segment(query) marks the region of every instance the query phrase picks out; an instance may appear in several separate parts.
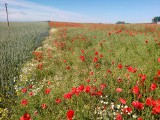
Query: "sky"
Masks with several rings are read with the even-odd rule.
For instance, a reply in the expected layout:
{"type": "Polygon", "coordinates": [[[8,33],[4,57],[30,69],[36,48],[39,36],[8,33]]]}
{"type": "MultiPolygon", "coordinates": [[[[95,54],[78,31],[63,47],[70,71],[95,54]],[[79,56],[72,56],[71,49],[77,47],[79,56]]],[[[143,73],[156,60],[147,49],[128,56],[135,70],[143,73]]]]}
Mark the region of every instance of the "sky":
{"type": "Polygon", "coordinates": [[[56,21],[72,22],[91,23],[115,23],[118,21],[124,21],[128,23],[148,23],[152,22],[153,17],[158,16],[160,16],[160,0],[0,0],[0,21],[6,21],[6,16],[4,3],[8,3],[9,19],[11,21],[49,21],[47,20],[56,21]]]}

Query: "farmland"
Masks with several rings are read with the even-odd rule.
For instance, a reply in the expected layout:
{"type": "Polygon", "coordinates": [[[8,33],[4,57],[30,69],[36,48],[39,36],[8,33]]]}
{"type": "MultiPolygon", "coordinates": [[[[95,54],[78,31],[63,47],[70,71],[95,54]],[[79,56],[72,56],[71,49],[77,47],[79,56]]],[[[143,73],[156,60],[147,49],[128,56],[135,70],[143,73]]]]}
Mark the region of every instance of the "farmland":
{"type": "Polygon", "coordinates": [[[33,23],[11,23],[9,28],[6,23],[0,23],[0,89],[1,101],[0,106],[4,106],[8,105],[9,102],[14,102],[9,100],[10,97],[15,97],[14,94],[14,84],[19,81],[15,81],[19,76],[21,66],[24,62],[30,58],[31,58],[32,54],[31,53],[39,46],[40,46],[45,36],[47,36],[49,30],[48,23],[42,22],[37,23],[31,22],[33,23]]]}
{"type": "MultiPolygon", "coordinates": [[[[35,28],[38,28],[39,33],[47,31],[48,29],[45,24],[41,29],[41,27],[29,28],[27,36],[26,40],[16,39],[16,40],[21,42],[9,52],[2,51],[4,61],[8,60],[13,61],[16,59],[29,60],[26,62],[21,62],[21,71],[15,81],[14,87],[17,98],[11,108],[12,112],[9,119],[18,120],[30,119],[37,120],[65,120],[63,119],[72,120],[122,120],[159,120],[160,108],[160,37],[160,26],[155,24],[120,25],[108,24],[93,24],[55,23],[53,22],[48,24],[52,27],[47,38],[43,41],[38,42],[39,44],[33,45],[33,32],[35,28]],[[14,54],[12,57],[4,58],[8,56],[8,54],[14,54]],[[32,56],[32,60],[25,57],[28,56],[32,56]],[[41,47],[34,49],[40,45],[41,43],[41,47]],[[17,57],[16,54],[22,55],[17,57]]],[[[17,35],[12,32],[7,34],[11,34],[10,38],[18,37],[25,34],[20,28],[17,35]]],[[[9,49],[15,43],[9,39],[3,46],[6,45],[9,49]]],[[[4,109],[4,119],[7,119],[7,113],[4,109]]],[[[0,28],[2,37],[5,30],[0,28]]],[[[13,69],[20,68],[18,67],[8,67],[13,69]]],[[[6,68],[8,74],[12,73],[6,68]]]]}

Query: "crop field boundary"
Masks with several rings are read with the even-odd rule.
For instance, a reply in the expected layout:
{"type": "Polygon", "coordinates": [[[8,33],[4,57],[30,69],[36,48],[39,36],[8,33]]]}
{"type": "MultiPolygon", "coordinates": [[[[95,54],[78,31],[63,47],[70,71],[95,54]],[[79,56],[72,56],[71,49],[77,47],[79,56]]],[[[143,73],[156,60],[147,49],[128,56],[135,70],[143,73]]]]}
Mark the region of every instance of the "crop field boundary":
{"type": "MultiPolygon", "coordinates": [[[[32,72],[36,69],[37,63],[37,62],[34,58],[30,60],[25,63],[21,69],[22,73],[21,71],[20,77],[20,81],[23,82],[25,80],[27,80],[28,75],[32,74],[32,72]]],[[[54,28],[51,28],[49,34],[50,32],[49,37],[48,35],[42,43],[42,46],[38,47],[35,51],[36,53],[36,51],[40,51],[45,49],[47,49],[45,50],[50,49],[55,51],[56,49],[57,48],[52,45],[52,47],[49,43],[53,41],[55,38],[54,39],[53,34],[58,30],[54,28]]],[[[22,87],[21,85],[20,89],[22,87]]]]}

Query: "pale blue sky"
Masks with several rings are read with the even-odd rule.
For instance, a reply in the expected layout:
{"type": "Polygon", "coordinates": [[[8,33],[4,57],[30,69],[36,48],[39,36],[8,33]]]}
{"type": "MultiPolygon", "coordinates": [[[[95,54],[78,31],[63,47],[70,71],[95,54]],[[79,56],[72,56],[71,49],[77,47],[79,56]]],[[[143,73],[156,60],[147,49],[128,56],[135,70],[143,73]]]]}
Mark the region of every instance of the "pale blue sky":
{"type": "Polygon", "coordinates": [[[78,22],[87,22],[108,23],[114,23],[120,20],[123,21],[131,23],[138,23],[151,22],[151,19],[155,16],[160,16],[160,0],[0,0],[0,21],[5,21],[5,12],[4,5],[3,5],[6,1],[8,4],[9,14],[11,22],[12,21],[27,21],[48,20],[65,21],[78,22]]]}

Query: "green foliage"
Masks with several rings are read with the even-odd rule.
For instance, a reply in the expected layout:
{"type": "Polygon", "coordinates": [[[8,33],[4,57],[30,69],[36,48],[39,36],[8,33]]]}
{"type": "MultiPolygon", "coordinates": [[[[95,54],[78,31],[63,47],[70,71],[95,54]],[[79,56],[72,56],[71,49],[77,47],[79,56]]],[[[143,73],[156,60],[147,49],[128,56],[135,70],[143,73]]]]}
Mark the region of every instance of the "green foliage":
{"type": "Polygon", "coordinates": [[[155,17],[151,20],[155,23],[160,22],[160,16],[156,16],[158,17],[155,17]]]}

